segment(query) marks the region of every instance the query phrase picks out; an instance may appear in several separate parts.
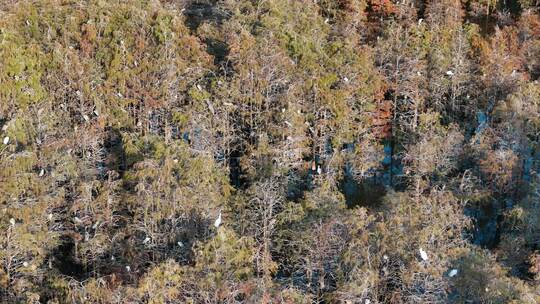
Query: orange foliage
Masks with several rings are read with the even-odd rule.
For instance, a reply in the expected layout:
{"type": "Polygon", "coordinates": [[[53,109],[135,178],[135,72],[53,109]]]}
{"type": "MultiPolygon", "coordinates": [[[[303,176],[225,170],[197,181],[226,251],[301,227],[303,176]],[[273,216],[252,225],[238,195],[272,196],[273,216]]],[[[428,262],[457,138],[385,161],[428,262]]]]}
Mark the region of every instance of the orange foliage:
{"type": "Polygon", "coordinates": [[[377,138],[382,139],[390,137],[392,132],[392,127],[393,107],[392,102],[388,100],[384,100],[379,102],[375,111],[372,115],[372,124],[374,128],[374,133],[377,138]]]}
{"type": "Polygon", "coordinates": [[[97,34],[94,26],[90,24],[86,24],[82,26],[82,34],[83,32],[82,38],[80,41],[80,48],[84,56],[88,56],[89,57],[93,55],[94,51],[94,43],[97,34]]]}
{"type": "Polygon", "coordinates": [[[373,14],[378,16],[387,17],[391,15],[396,13],[396,9],[394,4],[389,0],[369,0],[368,3],[368,10],[369,10],[374,13],[373,14]]]}

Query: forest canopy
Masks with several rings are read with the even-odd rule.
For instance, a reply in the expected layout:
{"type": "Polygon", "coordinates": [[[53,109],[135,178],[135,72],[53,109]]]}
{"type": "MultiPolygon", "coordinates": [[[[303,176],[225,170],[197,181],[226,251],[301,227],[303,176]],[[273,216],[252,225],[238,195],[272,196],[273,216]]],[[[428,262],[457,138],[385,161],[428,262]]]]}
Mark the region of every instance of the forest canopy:
{"type": "Polygon", "coordinates": [[[357,304],[396,303],[540,303],[540,0],[0,0],[0,303],[336,303],[357,304]]]}

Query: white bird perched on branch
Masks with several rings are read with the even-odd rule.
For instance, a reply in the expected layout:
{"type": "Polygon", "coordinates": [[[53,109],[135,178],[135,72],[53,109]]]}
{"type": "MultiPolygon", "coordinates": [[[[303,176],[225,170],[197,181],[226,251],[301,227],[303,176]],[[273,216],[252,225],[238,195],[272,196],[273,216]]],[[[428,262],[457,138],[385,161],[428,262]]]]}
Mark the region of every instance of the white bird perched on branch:
{"type": "Polygon", "coordinates": [[[5,136],[7,137],[4,137],[3,142],[4,145],[7,145],[8,144],[10,140],[9,136],[5,136]]]}
{"type": "Polygon", "coordinates": [[[448,274],[449,277],[453,277],[457,275],[458,274],[458,270],[456,269],[452,269],[448,274]]]}
{"type": "Polygon", "coordinates": [[[454,72],[450,70],[449,69],[446,73],[446,75],[451,76],[455,75],[454,74],[454,72]]]}
{"type": "Polygon", "coordinates": [[[419,249],[420,255],[420,256],[422,259],[422,260],[426,261],[428,260],[428,256],[426,251],[425,251],[421,248],[419,249]]]}
{"type": "Polygon", "coordinates": [[[221,211],[220,211],[217,219],[215,220],[214,225],[217,228],[221,225],[222,221],[222,215],[221,211]]]}

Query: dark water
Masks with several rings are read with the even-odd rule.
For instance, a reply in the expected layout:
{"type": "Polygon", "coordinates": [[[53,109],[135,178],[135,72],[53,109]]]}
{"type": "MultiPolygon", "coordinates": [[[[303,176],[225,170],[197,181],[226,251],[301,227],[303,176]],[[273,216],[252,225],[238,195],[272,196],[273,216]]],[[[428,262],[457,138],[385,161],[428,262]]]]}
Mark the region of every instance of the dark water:
{"type": "Polygon", "coordinates": [[[376,208],[380,206],[382,202],[382,198],[385,196],[386,192],[384,185],[378,183],[373,179],[369,179],[358,181],[350,177],[345,177],[340,184],[341,191],[345,197],[347,205],[350,209],[358,206],[370,208],[376,208]]]}
{"type": "Polygon", "coordinates": [[[481,203],[465,207],[465,214],[473,219],[474,224],[471,233],[473,243],[484,248],[492,249],[492,248],[496,247],[500,240],[499,222],[500,218],[500,207],[493,203],[481,203]]]}

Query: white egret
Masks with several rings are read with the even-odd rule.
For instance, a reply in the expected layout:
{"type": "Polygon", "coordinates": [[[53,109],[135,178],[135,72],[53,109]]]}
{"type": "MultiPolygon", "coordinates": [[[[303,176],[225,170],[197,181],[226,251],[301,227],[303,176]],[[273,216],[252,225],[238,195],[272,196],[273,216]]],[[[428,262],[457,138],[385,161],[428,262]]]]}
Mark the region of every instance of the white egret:
{"type": "Polygon", "coordinates": [[[5,136],[7,137],[4,137],[3,142],[4,145],[7,145],[8,144],[10,140],[9,136],[5,136]]]}
{"type": "Polygon", "coordinates": [[[221,211],[220,211],[217,219],[215,220],[214,225],[217,228],[221,225],[222,221],[222,215],[221,211]]]}
{"type": "Polygon", "coordinates": [[[454,74],[454,72],[450,70],[449,69],[446,73],[446,75],[451,76],[455,75],[454,74]]]}
{"type": "Polygon", "coordinates": [[[449,277],[453,277],[457,275],[458,274],[458,270],[456,269],[452,269],[449,273],[448,275],[449,277]]]}
{"type": "Polygon", "coordinates": [[[422,258],[422,260],[426,261],[428,260],[428,256],[426,251],[424,251],[421,247],[419,250],[421,258],[422,258]]]}

